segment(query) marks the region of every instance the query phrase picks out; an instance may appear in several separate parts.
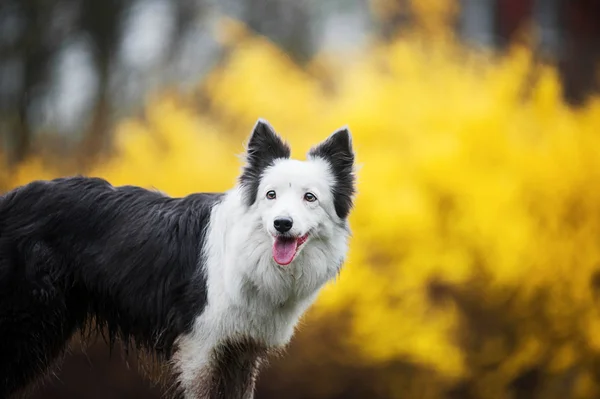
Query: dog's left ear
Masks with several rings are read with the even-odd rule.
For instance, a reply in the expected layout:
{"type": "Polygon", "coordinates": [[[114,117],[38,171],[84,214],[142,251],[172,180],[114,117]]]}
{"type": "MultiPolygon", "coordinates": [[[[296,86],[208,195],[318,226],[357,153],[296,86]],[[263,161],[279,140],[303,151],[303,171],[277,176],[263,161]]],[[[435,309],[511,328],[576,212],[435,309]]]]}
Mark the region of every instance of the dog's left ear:
{"type": "Polygon", "coordinates": [[[355,156],[353,151],[351,135],[347,127],[338,130],[331,135],[324,141],[309,151],[309,157],[317,157],[326,160],[330,165],[331,171],[335,180],[333,187],[334,204],[337,215],[342,219],[346,219],[353,205],[353,197],[355,193],[355,183],[354,164],[355,156]]]}
{"type": "Polygon", "coordinates": [[[265,119],[258,119],[253,129],[247,146],[246,157],[246,164],[239,179],[241,187],[246,191],[245,196],[248,207],[256,201],[258,187],[260,182],[260,178],[265,169],[273,164],[276,159],[290,157],[290,148],[277,134],[270,124],[265,119]]]}

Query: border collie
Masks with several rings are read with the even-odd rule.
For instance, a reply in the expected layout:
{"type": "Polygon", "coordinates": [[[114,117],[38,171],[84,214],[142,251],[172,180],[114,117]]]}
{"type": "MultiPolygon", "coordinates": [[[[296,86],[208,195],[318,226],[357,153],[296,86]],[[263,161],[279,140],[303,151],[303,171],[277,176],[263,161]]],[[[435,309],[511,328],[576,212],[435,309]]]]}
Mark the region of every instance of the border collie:
{"type": "Polygon", "coordinates": [[[245,165],[234,189],[222,194],[196,193],[179,199],[134,186],[115,187],[100,178],[74,177],[32,182],[0,196],[0,399],[22,391],[44,375],[63,353],[75,332],[101,332],[111,345],[117,340],[153,355],[163,364],[168,365],[179,395],[188,398],[252,399],[260,363],[272,352],[284,347],[290,341],[300,317],[315,300],[320,289],[338,274],[347,254],[350,231],[347,221],[355,192],[354,157],[349,130],[342,128],[311,149],[305,161],[290,159],[290,149],[265,120],[258,119],[247,145],[245,165]]]}

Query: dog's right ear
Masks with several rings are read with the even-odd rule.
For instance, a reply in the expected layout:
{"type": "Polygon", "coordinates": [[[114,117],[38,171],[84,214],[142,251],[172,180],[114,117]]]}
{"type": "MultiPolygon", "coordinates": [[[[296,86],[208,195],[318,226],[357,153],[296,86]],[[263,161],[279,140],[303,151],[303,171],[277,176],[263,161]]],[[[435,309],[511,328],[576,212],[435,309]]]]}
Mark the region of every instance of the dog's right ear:
{"type": "Polygon", "coordinates": [[[251,206],[256,200],[258,188],[261,176],[265,169],[273,164],[276,159],[284,158],[289,158],[291,152],[289,147],[277,134],[270,124],[265,120],[261,118],[256,123],[251,134],[247,147],[246,156],[246,162],[242,174],[239,179],[240,185],[245,191],[245,199],[248,206],[251,206]]]}

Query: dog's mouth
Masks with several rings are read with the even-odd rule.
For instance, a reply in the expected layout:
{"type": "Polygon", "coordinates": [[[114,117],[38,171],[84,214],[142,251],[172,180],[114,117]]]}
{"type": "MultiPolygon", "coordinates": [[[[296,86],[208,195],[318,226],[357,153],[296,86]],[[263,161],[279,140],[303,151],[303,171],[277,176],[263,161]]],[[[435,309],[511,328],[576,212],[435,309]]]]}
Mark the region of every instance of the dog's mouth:
{"type": "Polygon", "coordinates": [[[300,237],[280,236],[276,236],[273,246],[273,258],[277,264],[281,266],[285,266],[290,264],[294,259],[298,252],[300,246],[306,242],[308,238],[308,233],[300,237]]]}

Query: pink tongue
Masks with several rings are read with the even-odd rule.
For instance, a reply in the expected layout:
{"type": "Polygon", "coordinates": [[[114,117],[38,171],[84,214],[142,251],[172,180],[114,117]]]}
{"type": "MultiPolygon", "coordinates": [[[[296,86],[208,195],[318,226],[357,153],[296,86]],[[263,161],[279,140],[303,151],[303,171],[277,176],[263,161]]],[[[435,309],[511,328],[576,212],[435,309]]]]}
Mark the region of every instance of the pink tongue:
{"type": "Polygon", "coordinates": [[[278,237],[275,241],[273,248],[273,257],[276,262],[280,265],[287,265],[292,262],[296,253],[297,245],[297,239],[283,239],[278,237]]]}

